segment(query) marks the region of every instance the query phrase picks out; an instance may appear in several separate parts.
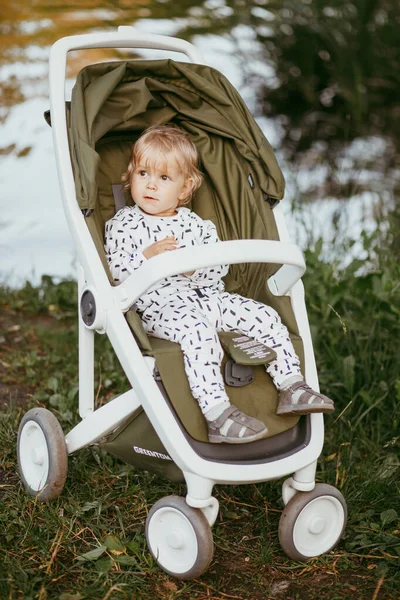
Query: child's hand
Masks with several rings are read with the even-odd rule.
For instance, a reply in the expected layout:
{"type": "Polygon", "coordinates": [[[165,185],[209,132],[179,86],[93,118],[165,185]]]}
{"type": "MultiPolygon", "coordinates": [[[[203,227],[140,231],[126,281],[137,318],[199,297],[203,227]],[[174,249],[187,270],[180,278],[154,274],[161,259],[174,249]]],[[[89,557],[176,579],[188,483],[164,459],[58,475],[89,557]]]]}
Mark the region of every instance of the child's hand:
{"type": "MultiPolygon", "coordinates": [[[[177,249],[178,244],[176,238],[173,236],[169,236],[160,241],[156,242],[149,246],[142,252],[146,259],[148,259],[159,254],[169,251],[177,249]]],[[[195,272],[194,270],[189,272],[183,273],[186,276],[191,276],[195,272]]]]}
{"type": "Polygon", "coordinates": [[[165,252],[177,249],[177,241],[174,236],[170,236],[152,244],[146,248],[143,252],[144,258],[148,259],[155,256],[165,252]]]}

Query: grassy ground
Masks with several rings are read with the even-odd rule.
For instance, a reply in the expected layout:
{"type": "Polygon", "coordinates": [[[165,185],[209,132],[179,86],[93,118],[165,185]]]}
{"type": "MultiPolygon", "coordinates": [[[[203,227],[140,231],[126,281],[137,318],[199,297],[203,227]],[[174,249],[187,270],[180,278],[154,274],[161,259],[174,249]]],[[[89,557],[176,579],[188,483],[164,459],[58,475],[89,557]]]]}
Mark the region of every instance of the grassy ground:
{"type": "MultiPolygon", "coordinates": [[[[69,473],[63,493],[57,501],[44,505],[25,494],[17,473],[15,446],[19,420],[28,407],[44,406],[53,410],[66,432],[77,420],[77,333],[75,307],[75,285],[69,281],[56,285],[46,277],[39,289],[27,286],[21,291],[2,290],[0,320],[0,495],[1,549],[0,599],[115,600],[119,599],[252,600],[276,599],[337,600],[346,598],[380,600],[398,598],[400,545],[399,424],[400,374],[396,349],[400,332],[399,273],[394,265],[383,265],[380,269],[357,278],[346,271],[340,278],[333,265],[319,265],[319,248],[308,254],[308,302],[322,388],[336,400],[338,411],[326,420],[326,441],[316,480],[339,487],[348,502],[349,520],[345,536],[335,551],[305,564],[288,559],[280,548],[277,535],[280,512],[280,482],[243,486],[219,486],[214,490],[222,509],[213,530],[216,551],[210,569],[197,580],[180,583],[159,570],[146,547],[144,532],[147,511],[159,498],[171,494],[185,495],[184,487],[134,469],[95,448],[84,449],[69,458],[69,473]]],[[[105,336],[96,337],[96,385],[98,402],[103,402],[128,386],[105,336]]]]}

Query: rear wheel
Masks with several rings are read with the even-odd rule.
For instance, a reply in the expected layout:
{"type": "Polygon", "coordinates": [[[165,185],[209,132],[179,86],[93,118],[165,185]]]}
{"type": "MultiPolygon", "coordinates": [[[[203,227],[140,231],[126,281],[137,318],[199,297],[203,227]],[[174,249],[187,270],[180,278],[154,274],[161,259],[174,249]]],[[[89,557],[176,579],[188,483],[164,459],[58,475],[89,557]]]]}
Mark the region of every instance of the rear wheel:
{"type": "Polygon", "coordinates": [[[200,576],[208,567],[213,557],[213,539],[210,526],[206,518],[200,509],[191,507],[186,502],[184,498],[177,496],[168,496],[158,501],[150,510],[146,523],[146,536],[149,549],[161,568],[171,575],[179,579],[190,579],[200,576]]]}
{"type": "Polygon", "coordinates": [[[312,557],[318,556],[331,550],[339,542],[347,522],[347,507],[343,495],[335,487],[325,484],[317,484],[311,492],[297,492],[284,508],[280,520],[278,534],[282,548],[288,556],[296,560],[305,561],[312,557]]]}
{"type": "Polygon", "coordinates": [[[17,446],[17,455],[20,474],[26,489],[30,494],[36,496],[39,500],[46,501],[53,499],[59,496],[63,488],[67,474],[68,453],[62,428],[54,415],[45,408],[36,408],[27,412],[22,419],[19,428],[17,446]]]}

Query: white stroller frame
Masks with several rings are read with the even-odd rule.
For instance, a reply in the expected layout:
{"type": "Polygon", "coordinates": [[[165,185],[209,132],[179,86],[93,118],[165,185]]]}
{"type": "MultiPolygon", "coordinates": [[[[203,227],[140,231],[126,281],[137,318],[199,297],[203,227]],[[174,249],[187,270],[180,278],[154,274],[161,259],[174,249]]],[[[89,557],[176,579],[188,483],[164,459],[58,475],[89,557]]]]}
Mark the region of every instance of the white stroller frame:
{"type": "MultiPolygon", "coordinates": [[[[188,442],[166,402],[153,376],[154,358],[142,356],[124,315],[131,305],[151,286],[164,277],[207,266],[248,262],[267,262],[283,265],[268,281],[269,290],[276,295],[289,295],[304,347],[305,359],[305,378],[311,387],[318,390],[318,380],[301,278],[306,268],[300,248],[290,242],[283,214],[279,205],[273,208],[280,241],[245,240],[220,242],[216,253],[213,244],[167,253],[154,257],[116,288],[109,282],[77,201],[68,141],[65,105],[65,75],[68,51],[95,48],[150,48],[185,53],[192,62],[205,64],[193,45],[183,40],[157,35],[141,34],[131,27],[119,27],[118,32],[89,34],[63,38],[53,45],[50,56],[50,99],[52,128],[56,160],[65,215],[76,246],[79,262],[79,305],[84,292],[92,292],[95,304],[95,317],[92,325],[85,325],[80,311],[79,326],[79,411],[82,421],[66,434],[65,441],[68,454],[95,443],[111,432],[137,409],[142,406],[171,458],[182,471],[187,485],[186,505],[201,510],[211,528],[219,511],[218,500],[211,495],[214,484],[253,483],[276,479],[289,475],[283,484],[282,495],[285,506],[300,492],[311,492],[315,487],[316,464],[323,446],[324,434],[323,415],[311,414],[311,435],[307,445],[292,455],[269,462],[253,464],[233,464],[211,461],[198,455],[188,442]],[[96,332],[107,334],[133,389],[95,410],[94,391],[94,336],[96,332]]],[[[287,554],[305,559],[330,549],[339,539],[346,519],[344,513],[335,527],[334,543],[330,542],[328,548],[298,549],[287,554]]],[[[321,517],[313,514],[305,527],[320,538],[321,517]]],[[[170,573],[186,578],[185,573],[159,561],[162,567],[170,573]]],[[[325,490],[324,498],[331,497],[337,511],[337,504],[344,505],[325,490]]],[[[19,450],[24,461],[22,445],[19,450]]],[[[40,455],[35,464],[40,465],[40,455]]],[[[193,577],[193,569],[187,573],[193,577]]]]}

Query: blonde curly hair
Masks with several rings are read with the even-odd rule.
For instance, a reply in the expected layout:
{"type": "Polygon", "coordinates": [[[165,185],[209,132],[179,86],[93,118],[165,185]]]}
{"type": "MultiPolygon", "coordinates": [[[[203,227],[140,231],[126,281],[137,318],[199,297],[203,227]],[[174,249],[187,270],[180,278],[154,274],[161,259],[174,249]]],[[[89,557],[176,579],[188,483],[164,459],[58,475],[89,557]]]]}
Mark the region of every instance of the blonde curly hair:
{"type": "Polygon", "coordinates": [[[198,167],[199,159],[197,150],[187,133],[178,128],[166,125],[161,126],[153,126],[144,131],[132,147],[131,155],[127,170],[123,174],[121,178],[125,189],[130,191],[132,176],[137,165],[142,164],[167,163],[166,156],[170,154],[174,155],[185,180],[191,179],[192,183],[187,197],[180,201],[180,205],[187,204],[191,199],[194,193],[200,186],[202,182],[203,176],[198,167]]]}

